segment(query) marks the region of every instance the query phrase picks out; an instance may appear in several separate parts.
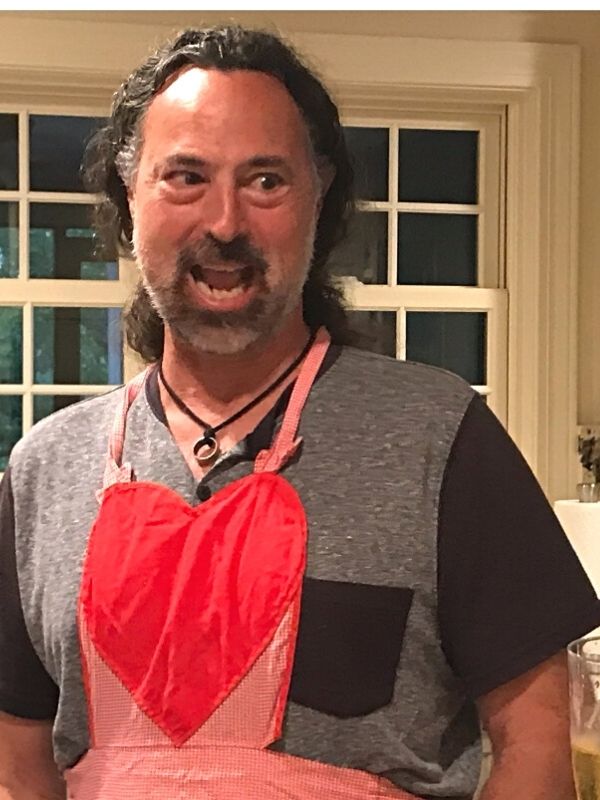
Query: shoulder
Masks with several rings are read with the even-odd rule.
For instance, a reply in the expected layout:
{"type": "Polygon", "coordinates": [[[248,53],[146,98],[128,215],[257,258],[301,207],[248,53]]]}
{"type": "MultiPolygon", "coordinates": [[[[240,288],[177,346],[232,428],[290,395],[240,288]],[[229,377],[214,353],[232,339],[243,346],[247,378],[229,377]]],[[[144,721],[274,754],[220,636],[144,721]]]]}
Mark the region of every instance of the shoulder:
{"type": "Polygon", "coordinates": [[[443,369],[425,364],[402,360],[351,347],[343,347],[337,362],[338,368],[347,375],[351,374],[363,376],[367,380],[378,380],[384,385],[397,386],[399,382],[406,388],[418,390],[431,389],[447,394],[457,393],[464,396],[473,396],[473,391],[469,385],[457,375],[443,369]]]}
{"type": "Polygon", "coordinates": [[[94,457],[106,448],[107,435],[114,415],[122,398],[124,389],[120,387],[103,395],[83,400],[67,407],[41,420],[15,445],[10,458],[10,466],[15,484],[31,473],[42,470],[46,473],[59,470],[68,464],[80,462],[87,452],[94,457]]]}
{"type": "Polygon", "coordinates": [[[598,625],[600,608],[596,595],[533,472],[504,428],[481,399],[475,401],[468,407],[446,466],[440,497],[438,520],[438,603],[441,638],[445,654],[472,697],[482,696],[542,663],[577,638],[598,625]]]}
{"type": "Polygon", "coordinates": [[[351,398],[355,407],[376,407],[380,413],[396,414],[400,411],[410,416],[418,414],[420,419],[431,416],[440,419],[449,414],[457,425],[476,393],[468,383],[453,373],[428,365],[396,359],[345,346],[329,373],[331,386],[339,392],[343,388],[344,393],[351,398]]]}

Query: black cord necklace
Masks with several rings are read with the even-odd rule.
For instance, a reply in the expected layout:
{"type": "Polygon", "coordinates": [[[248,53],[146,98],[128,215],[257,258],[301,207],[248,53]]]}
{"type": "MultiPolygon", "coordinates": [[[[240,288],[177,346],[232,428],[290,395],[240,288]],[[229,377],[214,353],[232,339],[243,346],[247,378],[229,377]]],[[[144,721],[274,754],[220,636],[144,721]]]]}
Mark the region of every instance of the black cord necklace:
{"type": "Polygon", "coordinates": [[[288,378],[305,358],[315,339],[316,333],[313,333],[299,355],[286,369],[280,376],[256,397],[235,413],[215,426],[210,425],[197,416],[175,392],[165,379],[162,367],[162,360],[158,365],[158,374],[165,389],[177,407],[198,425],[202,427],[204,431],[203,435],[195,443],[193,449],[194,456],[200,465],[204,465],[211,461],[220,454],[220,447],[217,438],[217,432],[236,421],[257,405],[270,394],[288,378]]]}

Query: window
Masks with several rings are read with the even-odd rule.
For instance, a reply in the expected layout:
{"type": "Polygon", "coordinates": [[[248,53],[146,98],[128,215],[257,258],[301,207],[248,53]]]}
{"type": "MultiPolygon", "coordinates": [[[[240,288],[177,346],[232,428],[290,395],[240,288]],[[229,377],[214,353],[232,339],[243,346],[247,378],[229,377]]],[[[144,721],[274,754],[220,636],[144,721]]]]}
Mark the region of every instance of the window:
{"type": "Polygon", "coordinates": [[[342,280],[352,309],[353,327],[360,332],[364,346],[386,355],[428,363],[458,373],[481,393],[501,418],[506,419],[507,385],[506,377],[507,307],[504,280],[502,236],[503,143],[504,111],[486,114],[406,113],[387,119],[346,119],[345,130],[355,169],[355,187],[359,202],[359,211],[347,238],[331,256],[330,266],[342,280]]]}
{"type": "Polygon", "coordinates": [[[123,379],[123,353],[120,318],[127,292],[115,252],[101,253],[91,226],[92,196],[85,193],[80,176],[80,164],[85,144],[103,120],[97,114],[14,106],[0,109],[0,473],[6,466],[8,455],[15,442],[36,422],[56,410],[120,384],[123,379]]]}

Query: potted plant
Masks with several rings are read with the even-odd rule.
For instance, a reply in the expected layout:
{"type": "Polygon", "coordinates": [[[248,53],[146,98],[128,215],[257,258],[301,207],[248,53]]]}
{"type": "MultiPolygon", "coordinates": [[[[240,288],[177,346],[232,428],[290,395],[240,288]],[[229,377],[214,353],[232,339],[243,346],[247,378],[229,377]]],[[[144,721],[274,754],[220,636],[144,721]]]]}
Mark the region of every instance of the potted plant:
{"type": "Polygon", "coordinates": [[[600,500],[600,436],[596,435],[590,428],[578,436],[578,450],[580,461],[584,469],[584,477],[582,483],[577,485],[578,497],[581,502],[596,502],[600,500]]]}

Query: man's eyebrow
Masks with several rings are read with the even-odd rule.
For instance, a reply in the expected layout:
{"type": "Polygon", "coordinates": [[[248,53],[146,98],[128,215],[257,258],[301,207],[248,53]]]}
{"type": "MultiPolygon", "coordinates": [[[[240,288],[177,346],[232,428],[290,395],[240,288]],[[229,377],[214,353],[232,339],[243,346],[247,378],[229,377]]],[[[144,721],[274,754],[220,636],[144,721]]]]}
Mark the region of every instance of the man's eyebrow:
{"type": "Polygon", "coordinates": [[[206,161],[199,157],[190,155],[183,153],[168,156],[162,163],[162,165],[168,168],[182,167],[191,168],[201,168],[206,166],[206,161]]]}
{"type": "Polygon", "coordinates": [[[247,161],[246,164],[251,167],[265,168],[268,167],[282,167],[288,165],[288,161],[284,158],[280,156],[268,155],[257,155],[247,161]]]}
{"type": "MultiPolygon", "coordinates": [[[[208,163],[206,160],[194,155],[183,153],[178,153],[166,157],[163,161],[156,165],[157,169],[165,168],[170,169],[180,168],[197,169],[205,168],[208,163]]],[[[245,167],[256,168],[280,168],[288,166],[289,162],[282,156],[258,154],[247,160],[244,164],[245,167]]]]}

